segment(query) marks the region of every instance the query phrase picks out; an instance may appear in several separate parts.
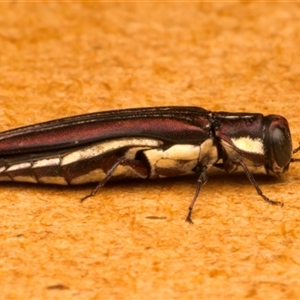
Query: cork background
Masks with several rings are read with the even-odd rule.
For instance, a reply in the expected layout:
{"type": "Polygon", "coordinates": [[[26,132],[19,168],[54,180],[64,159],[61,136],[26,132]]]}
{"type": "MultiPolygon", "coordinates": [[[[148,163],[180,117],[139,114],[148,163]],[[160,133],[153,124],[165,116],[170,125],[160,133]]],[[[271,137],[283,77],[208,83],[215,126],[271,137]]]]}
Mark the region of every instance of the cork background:
{"type": "MultiPolygon", "coordinates": [[[[269,206],[258,196],[244,174],[227,174],[213,170],[196,204],[193,217],[194,226],[184,222],[195,188],[195,177],[151,181],[135,180],[108,184],[96,196],[81,204],[79,200],[95,186],[64,187],[6,183],[0,183],[0,299],[231,299],[235,298],[272,299],[300,299],[300,164],[294,163],[282,178],[259,175],[255,177],[264,193],[272,199],[285,202],[285,207],[269,206]]],[[[288,118],[295,148],[300,140],[299,120],[300,104],[300,5],[296,3],[256,3],[252,2],[178,3],[83,3],[26,3],[13,1],[0,3],[0,102],[1,131],[50,119],[97,111],[135,107],[170,105],[195,105],[211,110],[223,110],[235,112],[260,112],[266,114],[280,114],[288,118]]]]}

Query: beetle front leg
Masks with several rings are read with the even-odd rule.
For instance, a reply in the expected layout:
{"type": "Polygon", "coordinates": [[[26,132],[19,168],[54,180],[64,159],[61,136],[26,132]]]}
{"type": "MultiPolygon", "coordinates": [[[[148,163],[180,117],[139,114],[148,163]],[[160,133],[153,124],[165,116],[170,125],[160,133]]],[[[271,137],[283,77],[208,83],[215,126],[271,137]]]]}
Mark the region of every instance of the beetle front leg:
{"type": "Polygon", "coordinates": [[[268,203],[272,205],[276,205],[283,206],[284,204],[284,203],[279,201],[275,201],[270,199],[266,196],[263,193],[259,187],[257,183],[252,174],[242,160],[240,160],[236,162],[241,165],[245,172],[247,177],[256,190],[259,195],[268,203]]]}
{"type": "Polygon", "coordinates": [[[197,184],[194,196],[189,206],[188,210],[188,214],[186,218],[186,222],[188,222],[192,224],[193,222],[191,218],[193,208],[196,201],[199,195],[200,191],[202,187],[207,181],[208,179],[206,169],[207,171],[207,166],[197,165],[195,169],[196,174],[200,175],[199,176],[197,182],[197,184]]]}

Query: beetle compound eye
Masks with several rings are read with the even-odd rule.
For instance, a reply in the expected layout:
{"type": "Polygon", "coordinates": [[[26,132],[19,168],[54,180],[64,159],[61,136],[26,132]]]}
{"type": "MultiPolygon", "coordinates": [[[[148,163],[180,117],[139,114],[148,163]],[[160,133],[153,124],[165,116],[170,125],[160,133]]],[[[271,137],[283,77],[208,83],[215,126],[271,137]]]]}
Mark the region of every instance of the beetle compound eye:
{"type": "Polygon", "coordinates": [[[290,163],[292,151],[292,146],[290,136],[288,132],[283,129],[279,127],[275,127],[272,132],[271,134],[271,138],[272,148],[274,156],[276,162],[279,167],[284,167],[290,163]]]}

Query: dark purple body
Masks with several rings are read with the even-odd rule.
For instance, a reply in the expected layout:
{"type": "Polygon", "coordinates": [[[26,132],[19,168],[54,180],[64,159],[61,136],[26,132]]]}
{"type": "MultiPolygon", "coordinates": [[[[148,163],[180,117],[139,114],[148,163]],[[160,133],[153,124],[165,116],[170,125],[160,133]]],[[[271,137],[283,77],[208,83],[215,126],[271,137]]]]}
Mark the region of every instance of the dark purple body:
{"type": "Polygon", "coordinates": [[[191,222],[191,211],[201,188],[207,179],[206,170],[214,166],[229,172],[233,171],[239,167],[243,168],[248,178],[265,201],[272,204],[283,204],[269,199],[261,192],[248,167],[261,167],[278,174],[287,171],[292,158],[292,143],[288,124],[285,118],[277,115],[264,116],[258,113],[239,113],[213,112],[197,107],[153,107],[110,111],[76,116],[56,120],[23,127],[0,133],[0,181],[22,181],[38,183],[69,184],[79,184],[97,181],[99,185],[92,195],[112,177],[121,177],[154,178],[192,174],[198,174],[197,188],[189,210],[187,221],[191,222]]]}
{"type": "MultiPolygon", "coordinates": [[[[285,144],[281,151],[285,153],[281,158],[277,154],[280,165],[288,167],[291,156],[292,147],[288,123],[284,117],[275,115],[264,116],[258,113],[241,113],[213,112],[197,107],[155,107],[153,108],[143,108],[119,110],[87,114],[60,119],[19,128],[0,133],[0,158],[13,157],[17,154],[41,154],[67,150],[101,141],[113,140],[119,138],[141,137],[161,140],[165,147],[176,144],[184,144],[201,145],[206,139],[213,138],[217,144],[225,142],[232,146],[240,155],[265,166],[272,171],[272,165],[274,158],[274,147],[271,143],[274,139],[271,135],[275,128],[279,128],[282,133],[278,139],[283,139],[276,144],[285,144]],[[264,156],[259,153],[251,153],[235,147],[231,139],[241,137],[250,137],[254,139],[258,138],[264,141],[264,156]]],[[[280,152],[280,148],[276,145],[275,149],[280,152]]]]}
{"type": "Polygon", "coordinates": [[[60,119],[19,128],[0,133],[0,157],[18,153],[32,153],[46,151],[50,151],[56,149],[66,149],[99,141],[127,137],[146,137],[159,139],[169,144],[200,144],[211,135],[210,129],[211,121],[207,111],[201,108],[193,107],[161,107],[157,108],[146,108],[110,111],[83,115],[60,119]]]}

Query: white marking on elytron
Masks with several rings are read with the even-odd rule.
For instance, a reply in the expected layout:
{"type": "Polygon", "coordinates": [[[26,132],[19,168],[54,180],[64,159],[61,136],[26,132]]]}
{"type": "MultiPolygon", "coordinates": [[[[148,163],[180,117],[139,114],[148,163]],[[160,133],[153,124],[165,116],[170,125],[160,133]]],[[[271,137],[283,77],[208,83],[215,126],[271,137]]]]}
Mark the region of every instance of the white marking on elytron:
{"type": "MultiPolygon", "coordinates": [[[[160,159],[156,164],[156,168],[164,169],[168,169],[170,170],[172,169],[177,170],[183,172],[182,175],[194,174],[195,173],[191,170],[197,165],[198,160],[184,161],[180,161],[169,159],[160,159]]],[[[159,175],[159,177],[165,177],[167,176],[159,175]]],[[[173,176],[178,176],[177,174],[173,176]]]]}
{"type": "Polygon", "coordinates": [[[253,118],[253,115],[230,115],[226,116],[221,116],[222,118],[229,119],[242,119],[247,118],[245,119],[252,118],[253,118]]]}
{"type": "MultiPolygon", "coordinates": [[[[100,182],[106,177],[106,173],[101,169],[97,169],[81,176],[77,177],[70,181],[70,184],[74,185],[95,182],[100,182]]],[[[117,177],[128,178],[141,178],[134,170],[128,166],[125,166],[119,165],[115,170],[112,175],[111,178],[117,177]]]]}
{"type": "Polygon", "coordinates": [[[142,147],[134,147],[129,149],[128,149],[125,154],[126,155],[124,155],[126,159],[130,160],[134,160],[138,151],[142,150],[146,150],[148,148],[142,147]]]}
{"type": "Polygon", "coordinates": [[[146,156],[148,160],[151,167],[151,171],[150,178],[156,178],[160,175],[157,173],[156,168],[171,169],[176,169],[183,172],[183,175],[188,174],[195,173],[191,170],[199,163],[203,163],[208,168],[212,166],[218,159],[218,154],[217,149],[212,139],[207,139],[200,145],[192,145],[188,144],[180,145],[175,145],[164,151],[160,148],[156,149],[147,150],[143,152],[146,156]]]}
{"type": "Polygon", "coordinates": [[[159,149],[155,149],[147,150],[143,152],[145,156],[146,156],[151,168],[150,174],[149,177],[152,178],[158,178],[158,176],[156,172],[156,167],[157,161],[159,161],[163,156],[164,151],[162,149],[158,148],[159,149]]]}
{"type": "Polygon", "coordinates": [[[0,176],[0,181],[12,181],[11,177],[7,176],[3,175],[5,176],[0,176]]]}
{"type": "Polygon", "coordinates": [[[112,177],[118,177],[116,176],[127,178],[145,178],[142,176],[138,173],[132,168],[129,166],[125,166],[119,165],[114,172],[112,177]]]}
{"type": "Polygon", "coordinates": [[[0,169],[0,173],[4,172],[6,169],[6,167],[1,167],[0,169]]]}
{"type": "Polygon", "coordinates": [[[240,149],[247,152],[255,153],[264,155],[264,153],[263,140],[259,138],[252,138],[249,136],[245,137],[235,138],[231,138],[232,142],[236,148],[240,149]]]}
{"type": "MultiPolygon", "coordinates": [[[[106,177],[106,173],[101,169],[95,169],[97,170],[93,170],[86,174],[79,176],[75,178],[70,181],[70,184],[82,184],[92,182],[99,182],[105,178],[106,177]]],[[[137,174],[137,172],[129,166],[125,166],[119,165],[114,171],[111,177],[113,178],[114,177],[119,176],[125,178],[140,178],[141,176],[137,174]]],[[[135,148],[130,148],[125,154],[126,159],[131,160],[135,158],[137,151],[146,149],[144,148],[146,147],[133,147],[135,148]]]]}
{"type": "Polygon", "coordinates": [[[68,185],[68,183],[63,177],[55,176],[44,176],[40,178],[39,179],[39,183],[51,184],[64,185],[68,185]]]}
{"type": "Polygon", "coordinates": [[[32,168],[46,167],[51,166],[56,166],[60,164],[61,159],[59,158],[49,158],[47,159],[48,158],[44,159],[38,160],[33,163],[32,168]]]}
{"type": "Polygon", "coordinates": [[[161,141],[157,140],[142,138],[125,138],[109,141],[103,142],[72,152],[68,153],[62,158],[61,165],[65,165],[73,163],[78,161],[87,159],[104,154],[111,151],[125,147],[135,147],[133,146],[142,147],[158,147],[162,145],[161,141]]]}
{"type": "Polygon", "coordinates": [[[13,179],[13,181],[22,182],[38,183],[35,177],[31,176],[14,176],[13,179]]]}
{"type": "Polygon", "coordinates": [[[13,171],[17,170],[26,169],[30,168],[32,164],[30,163],[32,162],[22,162],[24,163],[14,164],[8,167],[6,171],[9,172],[9,171],[13,171]]]}
{"type": "Polygon", "coordinates": [[[97,169],[90,172],[75,178],[69,182],[71,183],[69,184],[82,184],[92,182],[99,182],[103,180],[106,176],[106,173],[101,169],[97,169]]]}
{"type": "Polygon", "coordinates": [[[175,169],[182,171],[185,175],[194,173],[192,170],[196,165],[198,161],[200,149],[200,146],[192,145],[186,144],[188,145],[175,145],[167,149],[163,154],[160,159],[157,160],[155,164],[155,168],[170,169],[175,169]]]}
{"type": "Polygon", "coordinates": [[[190,144],[184,145],[185,144],[182,145],[178,144],[180,145],[175,145],[169,148],[165,151],[163,153],[163,157],[161,157],[167,159],[169,158],[173,160],[195,160],[199,158],[199,153],[200,147],[197,145],[188,145],[190,144]]]}

